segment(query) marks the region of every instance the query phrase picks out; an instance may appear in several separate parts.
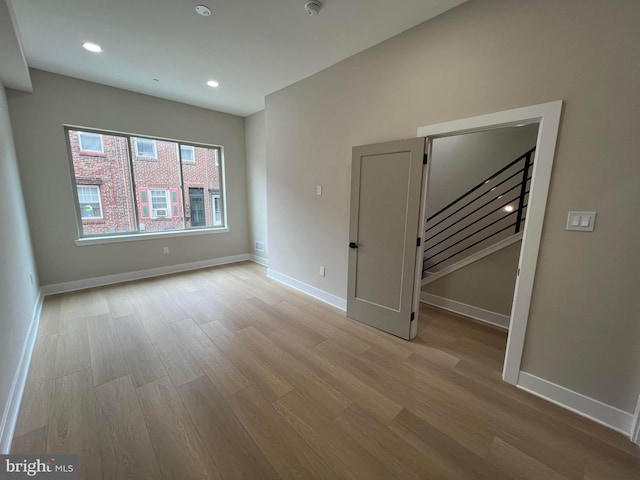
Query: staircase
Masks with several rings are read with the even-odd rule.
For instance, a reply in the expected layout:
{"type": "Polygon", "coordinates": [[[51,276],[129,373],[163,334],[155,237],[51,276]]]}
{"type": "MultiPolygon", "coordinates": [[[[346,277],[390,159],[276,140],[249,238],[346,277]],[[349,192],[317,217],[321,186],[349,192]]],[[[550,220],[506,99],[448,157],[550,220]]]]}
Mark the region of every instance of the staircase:
{"type": "Polygon", "coordinates": [[[422,276],[424,285],[475,260],[513,243],[521,238],[526,216],[535,146],[522,155],[511,162],[435,213],[427,218],[425,235],[422,276]]]}

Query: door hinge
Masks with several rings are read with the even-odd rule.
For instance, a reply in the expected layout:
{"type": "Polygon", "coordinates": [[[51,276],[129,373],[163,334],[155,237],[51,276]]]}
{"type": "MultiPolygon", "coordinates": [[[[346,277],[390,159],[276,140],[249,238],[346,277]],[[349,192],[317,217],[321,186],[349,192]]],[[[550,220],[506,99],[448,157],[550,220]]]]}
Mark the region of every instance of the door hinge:
{"type": "Polygon", "coordinates": [[[411,315],[410,320],[411,322],[414,321],[415,317],[415,312],[412,312],[411,315]]]}
{"type": "Polygon", "coordinates": [[[428,154],[425,153],[423,156],[423,164],[426,165],[428,160],[428,154]]]}
{"type": "Polygon", "coordinates": [[[419,236],[417,239],[416,246],[419,247],[421,246],[421,239],[419,236]]]}

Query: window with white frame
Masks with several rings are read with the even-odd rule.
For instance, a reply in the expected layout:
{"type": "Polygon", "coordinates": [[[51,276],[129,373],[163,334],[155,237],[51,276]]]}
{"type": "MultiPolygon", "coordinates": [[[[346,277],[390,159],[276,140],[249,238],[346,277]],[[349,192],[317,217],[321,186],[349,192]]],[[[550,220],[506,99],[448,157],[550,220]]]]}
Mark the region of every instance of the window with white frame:
{"type": "Polygon", "coordinates": [[[90,152],[104,153],[104,148],[102,135],[94,133],[88,132],[78,132],[79,147],[81,151],[90,152]]]}
{"type": "Polygon", "coordinates": [[[79,185],[77,188],[78,200],[80,208],[80,213],[82,218],[91,219],[102,219],[102,206],[99,186],[93,185],[79,185]]]}
{"type": "Polygon", "coordinates": [[[152,139],[142,138],[136,138],[135,143],[136,155],[139,157],[150,158],[157,159],[157,150],[156,141],[152,139]]]}
{"type": "Polygon", "coordinates": [[[181,157],[182,161],[187,162],[195,162],[195,147],[186,145],[181,145],[180,148],[181,157]]]}
{"type": "Polygon", "coordinates": [[[168,190],[164,189],[149,189],[150,194],[151,208],[151,214],[152,218],[165,218],[170,216],[168,194],[168,190]]]}
{"type": "Polygon", "coordinates": [[[223,226],[222,217],[222,211],[221,198],[219,193],[213,193],[212,196],[213,218],[213,226],[223,226]]]}

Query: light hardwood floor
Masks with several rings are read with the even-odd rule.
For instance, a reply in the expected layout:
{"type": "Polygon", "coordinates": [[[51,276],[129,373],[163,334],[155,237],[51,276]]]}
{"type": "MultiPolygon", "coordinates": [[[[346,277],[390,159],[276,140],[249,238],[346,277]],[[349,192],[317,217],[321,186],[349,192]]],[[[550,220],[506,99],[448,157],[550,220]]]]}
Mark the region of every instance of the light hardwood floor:
{"type": "Polygon", "coordinates": [[[500,375],[506,340],[505,333],[427,306],[422,306],[418,338],[409,343],[348,319],[344,313],[266,278],[265,269],[249,262],[50,297],[46,299],[12,449],[14,453],[78,453],[81,479],[335,479],[555,479],[608,480],[640,478],[640,450],[623,436],[503,383],[500,375]]]}

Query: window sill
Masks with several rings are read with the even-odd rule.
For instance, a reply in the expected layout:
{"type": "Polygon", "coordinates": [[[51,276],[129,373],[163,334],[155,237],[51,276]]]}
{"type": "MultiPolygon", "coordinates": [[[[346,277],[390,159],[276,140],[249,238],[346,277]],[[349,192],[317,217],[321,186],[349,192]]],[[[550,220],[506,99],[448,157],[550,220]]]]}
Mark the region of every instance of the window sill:
{"type": "Polygon", "coordinates": [[[75,246],[83,246],[136,241],[157,239],[188,236],[216,234],[229,232],[229,228],[208,228],[204,229],[199,229],[176,231],[169,231],[142,233],[123,235],[118,235],[99,237],[87,237],[74,240],[75,246]]]}

